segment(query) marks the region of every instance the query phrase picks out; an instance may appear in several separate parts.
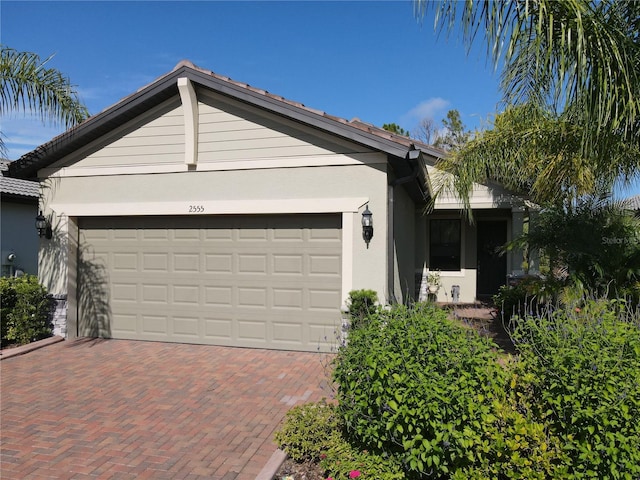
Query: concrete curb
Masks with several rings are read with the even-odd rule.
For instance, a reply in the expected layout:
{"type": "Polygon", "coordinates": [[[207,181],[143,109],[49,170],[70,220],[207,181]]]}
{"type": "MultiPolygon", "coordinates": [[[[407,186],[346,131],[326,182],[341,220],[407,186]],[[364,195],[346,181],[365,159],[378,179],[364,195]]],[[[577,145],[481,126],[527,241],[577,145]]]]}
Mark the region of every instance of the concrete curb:
{"type": "Polygon", "coordinates": [[[0,360],[3,360],[27,353],[37,349],[45,347],[65,340],[64,337],[58,336],[53,336],[48,338],[25,345],[18,347],[0,350],[0,360]]]}
{"type": "Polygon", "coordinates": [[[279,449],[277,449],[272,455],[270,459],[256,477],[255,480],[273,480],[277,471],[280,467],[287,457],[286,453],[279,449]]]}

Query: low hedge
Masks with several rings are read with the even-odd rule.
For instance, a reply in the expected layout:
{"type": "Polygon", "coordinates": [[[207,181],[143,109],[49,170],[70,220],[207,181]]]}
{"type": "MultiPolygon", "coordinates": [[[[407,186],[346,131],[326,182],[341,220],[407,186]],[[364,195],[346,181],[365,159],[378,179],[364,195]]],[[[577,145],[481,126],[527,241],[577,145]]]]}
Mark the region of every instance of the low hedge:
{"type": "Polygon", "coordinates": [[[558,468],[558,478],[640,479],[640,324],[637,314],[620,301],[590,301],[580,308],[557,310],[542,316],[518,319],[513,337],[520,354],[514,373],[520,378],[514,393],[529,399],[531,414],[548,426],[549,435],[555,437],[562,447],[565,458],[558,468]]]}
{"type": "Polygon", "coordinates": [[[285,451],[294,461],[314,461],[324,468],[328,478],[339,479],[353,478],[355,472],[364,479],[387,480],[405,480],[405,476],[401,464],[394,458],[375,454],[365,450],[361,450],[349,443],[344,436],[342,420],[336,411],[336,406],[325,401],[310,403],[294,407],[287,413],[283,426],[274,434],[277,446],[285,451]]]}
{"type": "Polygon", "coordinates": [[[25,344],[48,337],[52,335],[52,318],[55,302],[44,287],[40,285],[36,276],[30,275],[26,275],[19,277],[0,277],[1,319],[0,339],[3,347],[9,344],[25,344]]]}
{"type": "Polygon", "coordinates": [[[500,363],[492,344],[471,330],[456,325],[449,320],[445,312],[432,305],[425,304],[409,309],[401,306],[389,312],[379,311],[350,336],[348,346],[338,353],[334,377],[338,385],[338,406],[350,440],[361,448],[394,456],[400,460],[410,478],[435,478],[456,474],[488,479],[495,470],[497,476],[509,471],[513,478],[544,478],[550,469],[552,447],[547,443],[543,426],[519,413],[505,393],[510,376],[500,363]],[[519,441],[511,441],[518,434],[519,441]]]}

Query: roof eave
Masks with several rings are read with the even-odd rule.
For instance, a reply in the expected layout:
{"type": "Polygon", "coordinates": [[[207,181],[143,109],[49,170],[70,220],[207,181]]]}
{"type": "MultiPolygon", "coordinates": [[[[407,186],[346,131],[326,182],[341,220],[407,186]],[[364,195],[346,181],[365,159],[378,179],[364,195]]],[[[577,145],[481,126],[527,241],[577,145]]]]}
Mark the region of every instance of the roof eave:
{"type": "MultiPolygon", "coordinates": [[[[222,94],[285,117],[322,130],[396,157],[404,158],[410,147],[406,145],[354,126],[345,121],[340,121],[285,100],[231,81],[224,80],[208,72],[192,67],[187,64],[183,64],[108,108],[26,154],[9,166],[9,175],[18,178],[36,178],[38,170],[51,164],[113,129],[174,95],[178,95],[177,78],[186,77],[198,84],[222,94]]],[[[441,157],[440,151],[426,145],[420,145],[420,150],[435,158],[441,157]]]]}

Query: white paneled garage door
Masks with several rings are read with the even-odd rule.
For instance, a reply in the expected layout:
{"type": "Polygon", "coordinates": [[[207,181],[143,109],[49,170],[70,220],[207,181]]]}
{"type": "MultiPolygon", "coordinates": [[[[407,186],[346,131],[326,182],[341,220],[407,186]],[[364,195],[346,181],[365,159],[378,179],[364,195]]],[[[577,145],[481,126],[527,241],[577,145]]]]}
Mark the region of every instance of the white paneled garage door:
{"type": "Polygon", "coordinates": [[[85,336],[316,351],[320,347],[335,342],[334,332],[339,323],[339,310],[341,303],[341,215],[239,215],[235,216],[151,217],[108,217],[80,219],[80,240],[78,262],[78,335],[85,336]]]}

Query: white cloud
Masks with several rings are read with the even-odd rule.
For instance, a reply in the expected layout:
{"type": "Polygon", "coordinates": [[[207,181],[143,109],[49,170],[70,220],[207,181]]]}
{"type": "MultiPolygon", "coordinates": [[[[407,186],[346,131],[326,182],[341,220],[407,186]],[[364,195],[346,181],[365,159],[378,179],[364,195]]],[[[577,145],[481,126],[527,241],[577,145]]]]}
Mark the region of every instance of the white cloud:
{"type": "Polygon", "coordinates": [[[436,97],[421,102],[402,116],[402,122],[408,124],[416,124],[425,117],[431,118],[437,121],[437,117],[441,116],[449,106],[450,102],[444,99],[436,97]]]}
{"type": "Polygon", "coordinates": [[[17,119],[14,115],[0,117],[2,137],[7,150],[6,155],[8,159],[14,160],[38,147],[42,144],[47,142],[64,131],[64,126],[58,126],[44,125],[42,121],[39,117],[31,115],[21,116],[17,119]]]}

